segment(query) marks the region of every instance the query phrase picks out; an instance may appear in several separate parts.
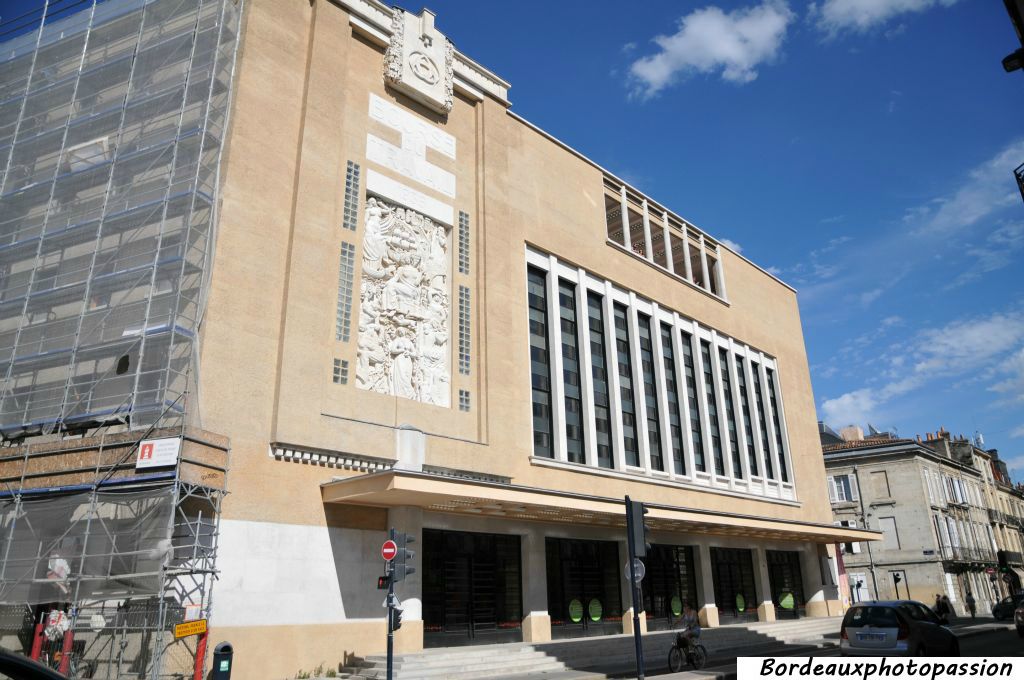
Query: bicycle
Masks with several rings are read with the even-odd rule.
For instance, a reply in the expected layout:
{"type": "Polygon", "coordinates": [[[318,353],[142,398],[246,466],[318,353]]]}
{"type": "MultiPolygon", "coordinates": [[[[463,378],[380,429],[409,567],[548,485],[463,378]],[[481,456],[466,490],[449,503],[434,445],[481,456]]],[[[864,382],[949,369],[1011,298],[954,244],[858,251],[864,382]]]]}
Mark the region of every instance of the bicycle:
{"type": "Polygon", "coordinates": [[[682,671],[684,659],[695,671],[704,667],[707,661],[707,651],[705,647],[694,639],[685,635],[684,631],[676,634],[676,639],[669,652],[668,661],[670,672],[676,673],[682,671]]]}

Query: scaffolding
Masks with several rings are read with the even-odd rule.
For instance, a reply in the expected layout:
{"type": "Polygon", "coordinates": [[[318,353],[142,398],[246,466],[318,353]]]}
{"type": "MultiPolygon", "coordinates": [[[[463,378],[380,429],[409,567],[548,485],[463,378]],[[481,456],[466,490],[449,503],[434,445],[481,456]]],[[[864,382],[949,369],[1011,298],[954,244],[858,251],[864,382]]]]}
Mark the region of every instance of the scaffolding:
{"type": "Polygon", "coordinates": [[[181,397],[196,374],[197,332],[204,305],[216,220],[220,156],[229,103],[240,15],[236,0],[47,0],[40,12],[0,27],[0,199],[0,434],[7,441],[41,434],[78,433],[115,422],[131,429],[178,425],[186,419],[181,397]],[[39,25],[25,33],[26,22],[39,25]]]}
{"type": "Polygon", "coordinates": [[[0,24],[0,645],[17,648],[77,678],[193,678],[200,637],[174,637],[174,624],[209,615],[220,511],[227,473],[227,440],[197,429],[198,333],[205,306],[217,220],[220,161],[229,108],[242,6],[240,0],[40,0],[40,9],[0,24]],[[175,465],[152,470],[135,467],[141,443],[155,439],[178,440],[181,452],[175,465]]]}

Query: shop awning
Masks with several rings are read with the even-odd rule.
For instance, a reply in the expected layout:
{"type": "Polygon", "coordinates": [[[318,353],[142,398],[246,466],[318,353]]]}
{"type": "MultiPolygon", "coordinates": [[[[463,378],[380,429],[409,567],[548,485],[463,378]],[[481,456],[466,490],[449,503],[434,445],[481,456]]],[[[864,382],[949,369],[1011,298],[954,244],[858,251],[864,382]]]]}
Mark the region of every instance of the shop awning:
{"type": "MultiPolygon", "coordinates": [[[[322,485],[322,496],[325,503],[383,507],[412,506],[435,512],[462,514],[530,521],[554,522],[616,527],[625,526],[623,499],[597,496],[407,471],[389,470],[375,473],[335,479],[322,485]]],[[[881,534],[877,532],[825,524],[701,510],[676,506],[648,504],[648,527],[656,530],[823,543],[851,542],[881,540],[881,534]]]]}

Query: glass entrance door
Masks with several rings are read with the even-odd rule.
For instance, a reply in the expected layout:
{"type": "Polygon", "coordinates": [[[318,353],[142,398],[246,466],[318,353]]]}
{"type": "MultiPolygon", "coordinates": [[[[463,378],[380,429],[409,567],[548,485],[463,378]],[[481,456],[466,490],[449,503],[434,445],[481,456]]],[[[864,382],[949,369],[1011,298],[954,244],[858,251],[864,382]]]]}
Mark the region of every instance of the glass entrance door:
{"type": "Polygon", "coordinates": [[[805,613],[805,599],[799,555],[798,551],[775,551],[767,550],[766,555],[772,600],[775,607],[776,618],[798,618],[805,613]]]}
{"type": "Polygon", "coordinates": [[[725,622],[757,621],[757,604],[752,556],[751,551],[747,549],[711,548],[710,553],[712,568],[716,603],[720,621],[725,622]]]}
{"type": "Polygon", "coordinates": [[[656,544],[648,551],[648,555],[645,559],[646,575],[641,585],[648,630],[665,630],[680,617],[684,604],[688,603],[699,611],[701,604],[697,601],[693,549],[689,546],[675,546],[656,544]]]}
{"type": "Polygon", "coordinates": [[[553,638],[575,637],[621,633],[622,610],[618,543],[613,542],[546,538],[546,560],[548,603],[553,638]]]}
{"type": "Polygon", "coordinates": [[[430,647],[521,641],[522,602],[520,541],[519,536],[447,531],[423,529],[423,599],[424,645],[430,647]]]}

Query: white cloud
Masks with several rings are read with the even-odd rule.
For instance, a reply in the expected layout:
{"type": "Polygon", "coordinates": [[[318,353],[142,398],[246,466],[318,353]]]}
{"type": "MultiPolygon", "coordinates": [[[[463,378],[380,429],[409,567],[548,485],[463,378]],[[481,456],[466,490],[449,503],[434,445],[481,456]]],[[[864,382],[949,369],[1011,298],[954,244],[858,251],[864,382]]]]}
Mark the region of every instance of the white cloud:
{"type": "Polygon", "coordinates": [[[1024,437],[1024,424],[1010,431],[1010,438],[1020,438],[1024,437]]]}
{"type": "Polygon", "coordinates": [[[962,231],[980,220],[1005,207],[1014,205],[1021,199],[1011,173],[1024,155],[1024,139],[1012,143],[997,155],[971,170],[967,179],[952,196],[933,201],[928,205],[916,207],[903,220],[910,223],[919,222],[914,232],[919,235],[950,236],[962,231]]]}
{"type": "Polygon", "coordinates": [[[920,330],[907,345],[900,344],[890,347],[890,370],[885,373],[889,381],[877,387],[863,387],[822,401],[821,410],[826,421],[836,425],[865,422],[883,415],[882,409],[895,399],[942,381],[974,375],[989,379],[999,376],[1006,377],[988,387],[990,391],[1008,395],[1011,402],[1024,400],[1024,312],[1013,311],[974,318],[959,319],[946,325],[920,330]],[[902,356],[910,358],[910,362],[895,359],[902,356]]]}
{"type": "MultiPolygon", "coordinates": [[[[955,4],[958,0],[824,0],[818,5],[812,4],[808,15],[821,30],[832,36],[844,31],[865,32],[886,23],[892,18],[903,14],[921,12],[937,6],[948,6],[955,4]]],[[[891,38],[903,32],[905,26],[900,25],[887,32],[887,37],[891,38]]]]}
{"type": "Polygon", "coordinates": [[[737,253],[742,253],[742,247],[737,243],[729,239],[718,239],[721,244],[732,250],[737,253]]]}
{"type": "Polygon", "coordinates": [[[971,282],[990,272],[1004,268],[1016,260],[1016,252],[1024,247],[1024,223],[1016,222],[1002,225],[989,234],[984,244],[980,246],[966,248],[966,255],[972,259],[967,269],[960,274],[948,285],[947,289],[959,287],[971,282]]]}
{"type": "Polygon", "coordinates": [[[740,84],[751,82],[758,76],[757,68],[776,59],[794,15],[784,0],[765,0],[761,5],[738,9],[727,13],[714,6],[699,9],[681,18],[675,34],[655,36],[654,41],[660,50],[656,53],[636,60],[630,65],[630,73],[634,83],[634,93],[644,98],[652,97],[681,78],[697,73],[707,74],[720,72],[723,80],[740,84]]]}

